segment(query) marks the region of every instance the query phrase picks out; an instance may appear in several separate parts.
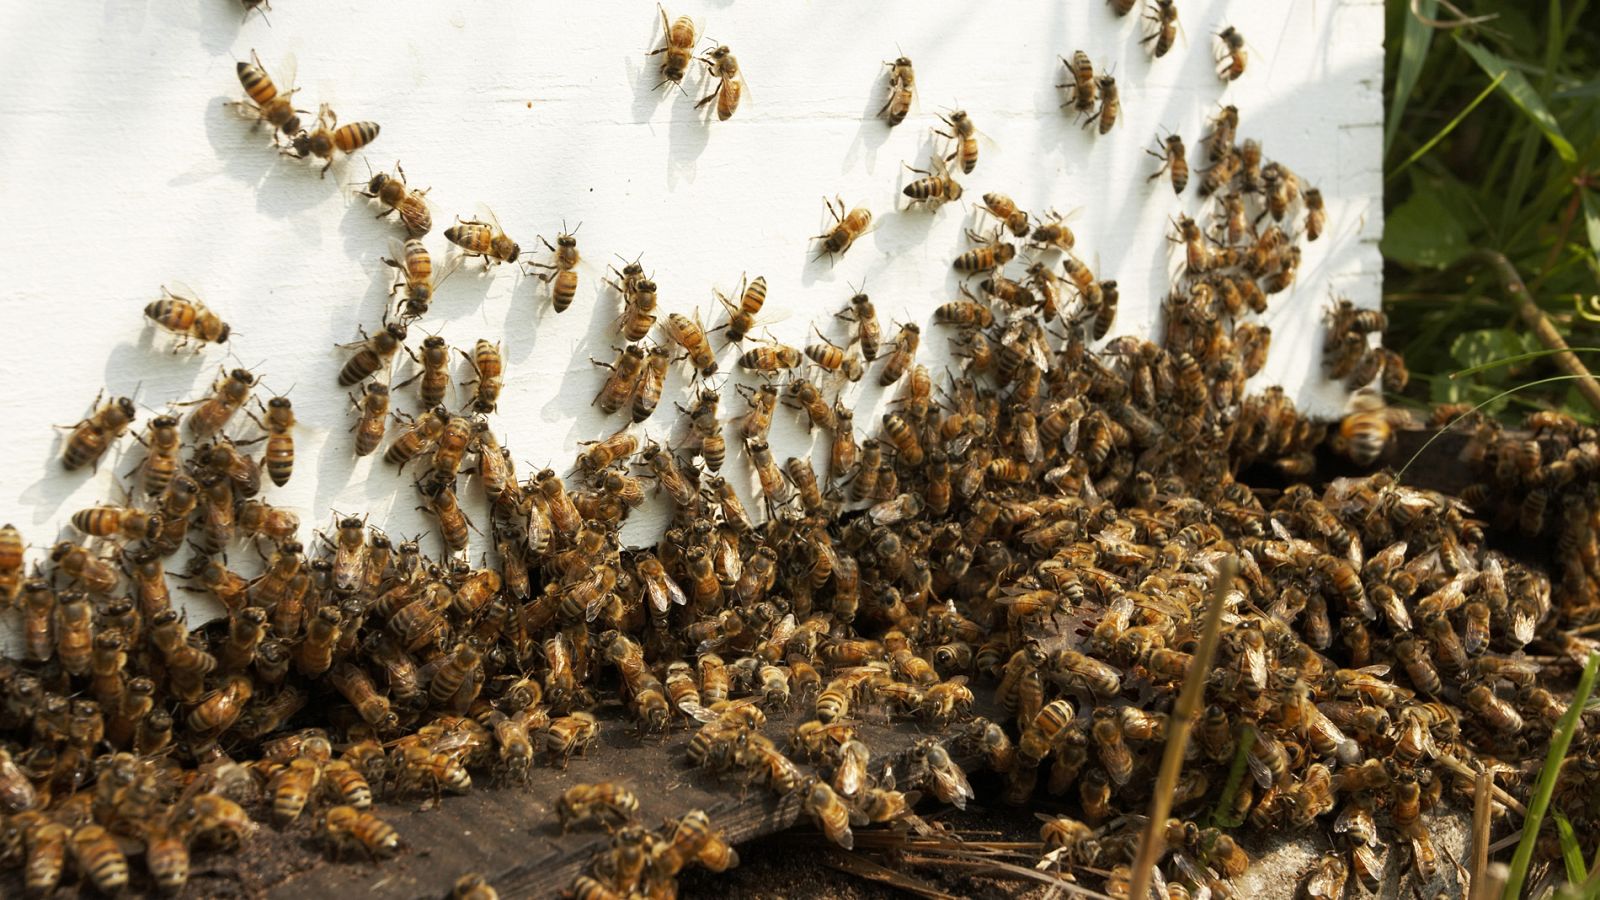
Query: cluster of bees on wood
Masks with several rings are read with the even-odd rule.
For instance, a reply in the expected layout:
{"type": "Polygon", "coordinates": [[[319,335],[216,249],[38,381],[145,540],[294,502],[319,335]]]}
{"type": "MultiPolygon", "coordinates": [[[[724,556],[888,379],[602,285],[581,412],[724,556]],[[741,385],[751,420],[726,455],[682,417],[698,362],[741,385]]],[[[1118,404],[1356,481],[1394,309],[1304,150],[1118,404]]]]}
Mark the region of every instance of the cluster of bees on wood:
{"type": "MultiPolygon", "coordinates": [[[[27,566],[23,535],[0,528],[0,602],[22,610],[23,654],[0,663],[0,863],[21,867],[29,894],[49,893],[71,866],[107,894],[136,881],[128,856],[141,856],[155,888],[182,889],[195,851],[236,849],[266,819],[281,828],[311,817],[333,853],[381,859],[405,849],[373,800],[463,793],[485,778],[517,786],[541,763],[562,766],[597,740],[609,702],[625,708],[641,741],[693,728],[685,762],[711,778],[791,799],[832,842],[851,848],[854,827],[932,828],[913,811],[923,797],[964,808],[976,795],[962,762],[999,772],[1005,803],[1044,805],[1041,850],[1058,870],[1124,895],[1144,807],[1178,688],[1189,675],[1207,590],[1225,556],[1241,560],[1201,721],[1164,833],[1169,896],[1225,895],[1249,862],[1229,828],[1330,830],[1333,847],[1307,876],[1311,896],[1337,896],[1351,878],[1371,889],[1391,844],[1428,880],[1440,866],[1421,814],[1490,771],[1505,793],[1526,795],[1530,748],[1562,712],[1548,685],[1574,668],[1555,622],[1600,608],[1596,435],[1562,416],[1535,419],[1525,440],[1475,420],[1472,461],[1489,475],[1479,493],[1459,499],[1404,486],[1388,473],[1307,484],[1325,447],[1368,467],[1384,455],[1394,418],[1376,403],[1330,427],[1302,417],[1279,388],[1246,395],[1271,336],[1253,317],[1293,284],[1301,237],[1314,241],[1325,226],[1320,195],[1244,139],[1231,106],[1214,119],[1199,191],[1218,207],[1206,225],[1179,216],[1172,239],[1183,257],[1157,342],[1126,336],[1094,349],[1115,322],[1118,285],[1089,272],[1062,217],[1035,219],[998,191],[984,194],[983,213],[1000,224],[951,264],[982,283],[933,313],[965,358],[943,381],[917,359],[923,328],[906,322],[886,336],[864,291],[842,309],[853,338],[794,348],[768,341],[739,355],[739,366],[763,377],[730,423],[719,412],[718,360],[698,315],[658,314],[655,287],[638,259],[611,273],[624,341],[593,403],[632,424],[581,449],[569,479],[548,468],[522,477],[490,426],[507,376],[498,345],[481,339],[465,357],[473,389],[458,412],[447,407],[453,350],[438,336],[405,346],[438,281],[421,238],[433,227],[426,199],[397,173],[373,175],[365,190],[406,232],[391,258],[401,299],[381,329],[354,345],[337,379],[356,407],[354,450],[411,473],[438,530],[439,554],[352,515],[307,535],[297,514],[262,498],[295,473],[294,408],[243,367],[222,373],[208,394],[137,428],[131,399],[99,401],[62,444],[66,469],[93,467],[131,429],[144,451],[123,503],[80,510],[44,565],[27,566]],[[1559,583],[1490,548],[1478,513],[1498,505],[1500,518],[1558,538],[1559,583]],[[858,440],[852,410],[825,392],[876,367],[901,393],[875,436],[858,440]],[[629,429],[659,410],[667,371],[687,359],[696,379],[677,446],[643,441],[629,429]],[[775,457],[766,439],[781,406],[830,434],[827,466],[775,457]],[[624,547],[619,528],[652,490],[668,497],[672,520],[653,548],[624,547]],[[893,760],[874,759],[857,726],[883,719],[912,721],[931,734],[893,760]],[[762,510],[750,511],[723,474],[730,424],[756,473],[762,510]],[[463,475],[485,505],[495,561],[472,562],[463,475]],[[174,605],[174,583],[220,602],[227,618],[192,630],[174,605]],[[766,733],[768,711],[808,711],[786,736],[766,733]],[[392,412],[392,393],[415,385],[420,414],[392,412]],[[975,716],[977,683],[993,684],[995,715],[975,716]],[[258,575],[237,569],[242,544],[264,557],[258,575]],[[401,350],[416,361],[414,376],[389,386],[401,350]],[[179,572],[168,564],[186,544],[196,552],[179,572]]],[[[738,857],[700,810],[649,831],[628,788],[608,782],[574,786],[556,804],[564,827],[606,826],[612,841],[572,887],[577,897],[670,896],[685,865],[726,870],[738,857]]],[[[250,107],[296,155],[327,159],[370,142],[377,125],[298,127],[297,112],[256,61],[238,66],[250,107]]],[[[1330,377],[1403,388],[1403,361],[1368,344],[1382,315],[1335,304],[1325,358],[1330,377]]],[[[979,155],[970,116],[943,116],[952,152],[903,191],[914,202],[956,200],[979,155]]],[[[191,291],[176,286],[145,308],[150,322],[199,347],[228,341],[231,328],[191,291]]],[[[462,257],[517,264],[521,248],[489,217],[458,222],[444,233],[462,257]]],[[[1110,129],[1117,96],[1079,52],[1067,62],[1073,109],[1110,129]]],[[[542,270],[558,312],[577,295],[577,239],[563,227],[542,270]]],[[[694,25],[663,13],[662,78],[679,83],[693,62],[694,25]]],[[[759,275],[723,301],[731,342],[750,334],[766,299],[759,275]]],[[[819,253],[843,255],[872,219],[838,201],[819,253]]],[[[722,47],[705,59],[724,120],[740,98],[737,63],[722,47]]],[[[909,58],[892,61],[883,118],[903,121],[916,83],[909,58]]],[[[1162,141],[1162,170],[1180,194],[1190,179],[1180,136],[1162,141]]],[[[1172,0],[1155,0],[1153,52],[1171,48],[1172,0]]],[[[1580,790],[1558,799],[1574,822],[1593,822],[1580,790]]],[[[1245,55],[1234,31],[1222,77],[1242,75],[1245,55]]],[[[466,877],[456,896],[493,897],[481,877],[466,877]]]]}

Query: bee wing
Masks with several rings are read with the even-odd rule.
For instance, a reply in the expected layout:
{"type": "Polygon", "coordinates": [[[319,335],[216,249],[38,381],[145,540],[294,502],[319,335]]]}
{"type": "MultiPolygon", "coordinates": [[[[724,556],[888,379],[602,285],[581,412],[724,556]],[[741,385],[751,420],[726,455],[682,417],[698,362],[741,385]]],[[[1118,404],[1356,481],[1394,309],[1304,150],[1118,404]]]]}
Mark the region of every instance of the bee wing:
{"type": "Polygon", "coordinates": [[[710,723],[715,721],[719,718],[718,714],[691,699],[685,699],[678,704],[678,709],[695,720],[702,723],[710,723]]]}
{"type": "Polygon", "coordinates": [[[387,243],[390,256],[384,258],[385,264],[392,263],[398,267],[404,265],[405,257],[405,242],[395,236],[389,236],[387,243]]]}
{"type": "Polygon", "coordinates": [[[279,89],[280,93],[286,93],[294,88],[297,74],[297,59],[293,53],[285,53],[275,70],[267,70],[261,64],[259,58],[252,49],[252,56],[258,66],[260,66],[274,78],[274,82],[279,89]]]}
{"type": "Polygon", "coordinates": [[[688,599],[681,587],[670,575],[666,575],[664,578],[668,594],[673,604],[681,606],[687,605],[688,599]]]}
{"type": "Polygon", "coordinates": [[[670,609],[671,599],[665,585],[660,580],[644,580],[645,593],[649,600],[651,608],[658,614],[666,613],[670,609]]]}
{"type": "Polygon", "coordinates": [[[1249,770],[1259,786],[1263,789],[1270,788],[1274,783],[1274,778],[1270,770],[1265,763],[1252,753],[1247,752],[1245,756],[1249,770]]]}
{"type": "Polygon", "coordinates": [[[206,307],[194,289],[181,281],[173,280],[161,286],[163,293],[172,298],[188,301],[200,308],[206,307]]]}
{"type": "Polygon", "coordinates": [[[447,754],[454,750],[470,745],[475,740],[472,731],[462,730],[456,730],[445,734],[432,745],[432,751],[447,754]]]}
{"type": "Polygon", "coordinates": [[[492,208],[486,203],[480,201],[474,205],[474,214],[476,219],[491,226],[496,232],[504,234],[505,232],[492,208]]]}
{"type": "Polygon", "coordinates": [[[952,798],[950,802],[958,808],[964,810],[968,799],[975,799],[975,793],[964,771],[952,761],[934,771],[935,779],[952,798]]]}
{"type": "Polygon", "coordinates": [[[847,761],[840,766],[839,775],[838,793],[848,797],[853,797],[859,793],[865,779],[865,773],[862,767],[847,761]]]}

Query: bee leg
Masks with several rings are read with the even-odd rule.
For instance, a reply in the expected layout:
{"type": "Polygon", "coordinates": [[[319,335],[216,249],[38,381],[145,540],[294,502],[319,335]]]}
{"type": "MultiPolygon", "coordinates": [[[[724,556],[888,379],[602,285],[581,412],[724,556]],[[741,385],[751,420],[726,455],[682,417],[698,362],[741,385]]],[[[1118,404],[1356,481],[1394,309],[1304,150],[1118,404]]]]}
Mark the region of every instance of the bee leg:
{"type": "Polygon", "coordinates": [[[334,161],[331,155],[328,161],[321,170],[320,177],[325,178],[327,173],[334,161]]]}

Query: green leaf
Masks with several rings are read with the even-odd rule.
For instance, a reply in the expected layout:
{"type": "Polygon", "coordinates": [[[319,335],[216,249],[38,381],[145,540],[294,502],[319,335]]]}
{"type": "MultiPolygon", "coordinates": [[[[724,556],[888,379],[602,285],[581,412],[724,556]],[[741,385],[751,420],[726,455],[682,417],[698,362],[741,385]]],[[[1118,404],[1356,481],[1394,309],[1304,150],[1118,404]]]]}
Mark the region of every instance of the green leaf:
{"type": "Polygon", "coordinates": [[[1478,45],[1456,36],[1457,42],[1491,78],[1498,78],[1504,73],[1505,77],[1500,83],[1500,89],[1541,131],[1563,161],[1570,164],[1577,160],[1576,151],[1563,133],[1559,123],[1546,107],[1543,100],[1525,76],[1502,57],[1478,45]]]}
{"type": "Polygon", "coordinates": [[[1494,78],[1477,96],[1437,133],[1397,167],[1393,169],[1385,176],[1385,181],[1396,176],[1430,151],[1456,128],[1501,83],[1505,76],[1504,74],[1494,78]]]}
{"type": "Polygon", "coordinates": [[[1388,216],[1380,248],[1386,257],[1410,266],[1440,268],[1449,265],[1469,250],[1469,241],[1464,227],[1436,197],[1425,191],[1415,193],[1388,216]]]}
{"type": "Polygon", "coordinates": [[[1587,879],[1587,872],[1582,852],[1571,824],[1565,815],[1559,812],[1552,812],[1556,827],[1568,881],[1578,885],[1587,879]]]}
{"type": "Polygon", "coordinates": [[[1461,332],[1451,344],[1451,356],[1469,372],[1480,373],[1493,369],[1498,365],[1532,357],[1525,352],[1526,346],[1520,333],[1504,328],[1494,328],[1461,332]]]}
{"type": "Polygon", "coordinates": [[[1600,97],[1600,78],[1567,88],[1559,90],[1552,94],[1551,100],[1564,100],[1583,99],[1595,97],[1600,97]]]}
{"type": "Polygon", "coordinates": [[[1586,232],[1591,249],[1598,259],[1600,257],[1600,202],[1597,202],[1592,192],[1582,188],[1581,193],[1586,232]]]}
{"type": "MultiPolygon", "coordinates": [[[[1420,77],[1435,32],[1407,7],[1403,12],[1405,23],[1400,45],[1399,60],[1395,77],[1394,89],[1384,135],[1383,152],[1387,153],[1397,133],[1405,107],[1420,77]]],[[[1422,17],[1431,18],[1437,13],[1438,0],[1420,0],[1417,11],[1422,17]]]]}

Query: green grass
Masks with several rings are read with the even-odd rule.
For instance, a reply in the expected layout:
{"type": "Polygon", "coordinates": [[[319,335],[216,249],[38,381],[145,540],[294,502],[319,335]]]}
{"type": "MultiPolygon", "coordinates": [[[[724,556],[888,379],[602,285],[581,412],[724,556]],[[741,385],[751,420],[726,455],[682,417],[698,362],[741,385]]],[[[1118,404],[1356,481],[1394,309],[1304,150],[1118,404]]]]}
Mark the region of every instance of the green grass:
{"type": "MultiPolygon", "coordinates": [[[[1589,0],[1482,0],[1465,9],[1477,22],[1457,28],[1437,29],[1411,13],[1412,0],[1389,0],[1386,87],[1389,115],[1385,130],[1385,303],[1391,324],[1388,341],[1404,353],[1414,378],[1406,399],[1422,403],[1488,401],[1490,413],[1516,417],[1532,409],[1558,407],[1591,421],[1596,415],[1561,383],[1504,395],[1505,390],[1556,372],[1550,360],[1533,356],[1462,379],[1450,373],[1541,349],[1494,278],[1468,258],[1477,250],[1504,253],[1527,283],[1532,297],[1572,345],[1600,344],[1600,73],[1600,28],[1585,19],[1589,0]]],[[[1417,0],[1417,11],[1427,19],[1457,17],[1435,0],[1417,0]]]]}
{"type": "MultiPolygon", "coordinates": [[[[1600,653],[1593,653],[1589,657],[1581,675],[1571,703],[1553,731],[1545,761],[1534,787],[1518,845],[1513,856],[1503,894],[1504,900],[1520,900],[1542,823],[1549,806],[1578,723],[1593,688],[1597,673],[1600,669],[1600,653]]],[[[1576,892],[1573,896],[1592,898],[1600,895],[1600,881],[1590,878],[1583,861],[1583,855],[1570,824],[1557,812],[1554,817],[1570,888],[1576,892]]]]}

